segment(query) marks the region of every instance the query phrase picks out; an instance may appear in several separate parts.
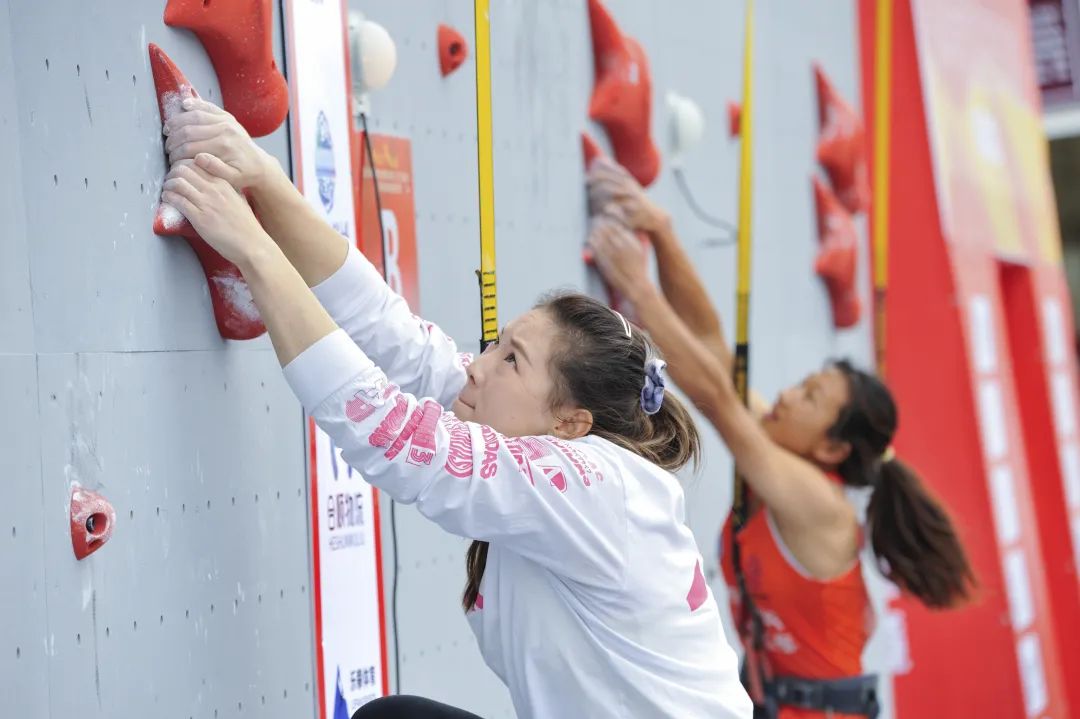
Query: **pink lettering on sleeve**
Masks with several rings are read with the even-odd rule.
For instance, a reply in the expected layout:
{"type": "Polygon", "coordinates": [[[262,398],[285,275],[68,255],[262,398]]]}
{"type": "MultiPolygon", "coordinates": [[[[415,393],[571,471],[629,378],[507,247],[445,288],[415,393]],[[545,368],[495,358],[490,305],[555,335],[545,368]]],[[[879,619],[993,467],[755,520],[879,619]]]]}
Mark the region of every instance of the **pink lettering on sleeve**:
{"type": "Polygon", "coordinates": [[[413,434],[408,456],[406,462],[415,465],[430,465],[436,451],[435,442],[435,428],[443,413],[443,408],[436,402],[430,399],[425,401],[423,408],[422,417],[413,434]]]}
{"type": "Polygon", "coordinates": [[[444,468],[450,475],[462,479],[471,477],[473,470],[473,451],[471,434],[467,425],[452,414],[447,413],[442,415],[442,422],[450,436],[448,456],[444,468]]]}
{"type": "Polygon", "coordinates": [[[499,436],[489,427],[483,424],[481,431],[484,442],[484,455],[481,466],[480,476],[485,479],[489,479],[495,476],[498,470],[498,462],[497,462],[499,443],[499,436]]]}
{"type": "Polygon", "coordinates": [[[404,396],[399,394],[395,399],[395,406],[387,414],[369,437],[370,445],[376,447],[387,447],[398,433],[397,429],[405,419],[408,408],[408,401],[404,396]]]}

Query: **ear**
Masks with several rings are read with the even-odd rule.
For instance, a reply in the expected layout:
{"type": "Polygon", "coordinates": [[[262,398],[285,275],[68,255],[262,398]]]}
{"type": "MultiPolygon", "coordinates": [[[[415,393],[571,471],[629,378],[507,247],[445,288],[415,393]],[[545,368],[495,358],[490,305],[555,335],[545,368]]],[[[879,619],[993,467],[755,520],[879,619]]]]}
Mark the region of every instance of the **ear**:
{"type": "Polygon", "coordinates": [[[814,447],[811,453],[814,460],[823,467],[837,467],[851,455],[852,447],[849,442],[836,440],[828,438],[824,438],[814,447]]]}
{"type": "Polygon", "coordinates": [[[580,408],[558,413],[555,418],[556,423],[552,431],[553,435],[562,439],[571,440],[586,436],[591,430],[593,423],[593,417],[590,411],[580,408]]]}

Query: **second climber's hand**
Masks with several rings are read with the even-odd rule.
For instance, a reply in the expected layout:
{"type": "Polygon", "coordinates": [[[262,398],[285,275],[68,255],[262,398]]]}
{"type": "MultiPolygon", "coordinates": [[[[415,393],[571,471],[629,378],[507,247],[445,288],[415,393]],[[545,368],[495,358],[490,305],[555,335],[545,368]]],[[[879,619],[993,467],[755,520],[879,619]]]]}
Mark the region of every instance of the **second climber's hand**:
{"type": "Polygon", "coordinates": [[[225,167],[220,175],[238,189],[256,189],[275,174],[282,172],[279,164],[273,157],[256,145],[247,132],[233,116],[215,104],[199,98],[188,98],[183,101],[183,111],[175,114],[164,124],[165,148],[170,164],[193,159],[200,153],[210,154],[221,160],[225,167]]]}
{"type": "Polygon", "coordinates": [[[588,243],[593,253],[598,270],[613,287],[628,298],[652,284],[647,272],[647,257],[645,248],[640,238],[609,212],[605,211],[594,217],[590,224],[588,243]]]}
{"type": "Polygon", "coordinates": [[[667,221],[667,215],[648,198],[644,190],[625,168],[609,158],[601,157],[592,162],[587,177],[587,185],[590,209],[593,214],[602,211],[610,212],[610,207],[613,203],[618,206],[622,217],[629,228],[650,233],[658,232],[667,221]]]}
{"type": "Polygon", "coordinates": [[[163,185],[162,201],[174,207],[184,215],[203,239],[222,256],[242,269],[272,241],[260,225],[247,201],[223,176],[230,170],[222,160],[207,154],[199,154],[195,160],[180,160],[171,168],[163,185]]]}

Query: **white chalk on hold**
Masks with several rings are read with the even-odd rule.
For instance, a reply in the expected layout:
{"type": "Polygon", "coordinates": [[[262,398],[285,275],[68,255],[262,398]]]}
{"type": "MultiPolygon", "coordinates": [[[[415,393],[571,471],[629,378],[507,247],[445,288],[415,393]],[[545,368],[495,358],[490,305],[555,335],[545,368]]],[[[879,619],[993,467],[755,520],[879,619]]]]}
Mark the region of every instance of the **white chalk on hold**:
{"type": "Polygon", "coordinates": [[[170,230],[177,229],[183,222],[185,218],[179,210],[169,204],[162,202],[159,209],[159,215],[165,229],[170,230]]]}
{"type": "Polygon", "coordinates": [[[228,275],[220,275],[212,278],[213,283],[219,290],[230,305],[247,320],[252,321],[258,320],[260,316],[249,287],[242,278],[228,275]]]}

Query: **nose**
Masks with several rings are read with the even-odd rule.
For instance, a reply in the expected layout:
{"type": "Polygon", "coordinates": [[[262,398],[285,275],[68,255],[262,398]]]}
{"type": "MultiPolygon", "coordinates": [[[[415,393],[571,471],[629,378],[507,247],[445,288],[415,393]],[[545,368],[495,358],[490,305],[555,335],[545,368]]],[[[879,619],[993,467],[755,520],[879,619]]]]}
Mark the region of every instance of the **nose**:
{"type": "Polygon", "coordinates": [[[486,363],[489,358],[483,354],[473,359],[475,360],[467,367],[466,372],[469,383],[478,387],[482,385],[486,372],[486,363]]]}

